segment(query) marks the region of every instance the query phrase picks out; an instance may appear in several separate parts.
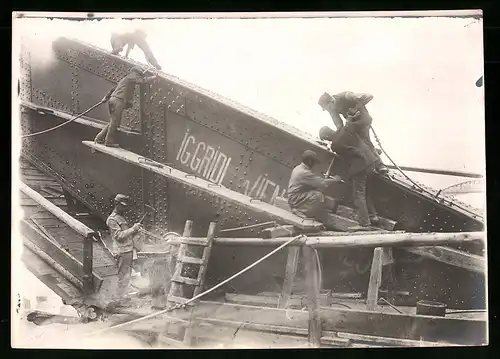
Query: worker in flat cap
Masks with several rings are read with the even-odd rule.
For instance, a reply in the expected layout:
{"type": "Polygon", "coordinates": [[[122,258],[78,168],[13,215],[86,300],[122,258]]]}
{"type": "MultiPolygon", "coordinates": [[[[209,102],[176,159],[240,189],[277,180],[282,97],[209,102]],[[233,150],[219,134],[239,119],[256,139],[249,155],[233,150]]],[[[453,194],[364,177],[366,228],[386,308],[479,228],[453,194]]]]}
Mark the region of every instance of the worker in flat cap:
{"type": "Polygon", "coordinates": [[[302,155],[302,162],[293,169],[289,182],[287,192],[288,198],[288,202],[293,212],[298,215],[304,217],[313,218],[323,223],[327,228],[331,227],[327,214],[334,210],[333,205],[331,209],[325,198],[324,191],[333,184],[342,182],[339,176],[326,179],[314,173],[313,169],[319,161],[315,152],[307,149],[302,155]]]}
{"type": "Polygon", "coordinates": [[[155,73],[153,76],[145,77],[145,72],[140,66],[135,66],[130,71],[130,73],[120,80],[117,85],[110,89],[110,90],[102,100],[104,102],[108,102],[108,109],[110,116],[109,124],[102,129],[95,138],[94,142],[110,147],[119,147],[119,145],[116,141],[116,133],[124,110],[132,107],[135,85],[150,83],[158,76],[155,73]]]}
{"type": "Polygon", "coordinates": [[[318,102],[321,108],[329,113],[335,125],[337,131],[341,129],[344,125],[342,120],[340,114],[345,118],[346,122],[351,121],[357,121],[359,125],[357,127],[360,138],[364,140],[368,146],[377,158],[375,165],[375,170],[381,174],[385,174],[389,171],[380,158],[380,151],[376,149],[371,140],[370,135],[370,130],[373,120],[365,106],[373,99],[373,95],[365,93],[357,93],[346,91],[332,96],[327,93],[322,94],[318,102]]]}
{"type": "Polygon", "coordinates": [[[114,247],[114,251],[118,258],[118,287],[113,299],[118,302],[126,300],[126,292],[128,288],[132,271],[134,243],[134,238],[142,227],[139,222],[130,227],[123,215],[130,209],[130,197],[118,193],[114,199],[115,206],[113,211],[107,219],[106,222],[112,237],[114,247]]]}
{"type": "Polygon", "coordinates": [[[330,149],[338,155],[347,165],[347,172],[344,179],[351,187],[353,203],[357,213],[357,217],[359,225],[349,228],[351,230],[372,230],[371,225],[377,225],[379,222],[379,217],[367,191],[367,182],[369,178],[374,172],[377,159],[373,152],[359,134],[359,127],[364,125],[356,121],[348,121],[340,130],[336,131],[326,126],[321,128],[319,136],[321,140],[331,141],[330,149]]]}
{"type": "Polygon", "coordinates": [[[161,70],[161,66],[159,65],[150,48],[146,41],[147,36],[145,32],[138,29],[133,32],[129,33],[113,33],[111,37],[112,54],[116,55],[120,54],[123,50],[126,45],[127,49],[125,54],[125,58],[127,58],[131,50],[137,45],[143,52],[145,56],[147,61],[158,70],[161,70]]]}

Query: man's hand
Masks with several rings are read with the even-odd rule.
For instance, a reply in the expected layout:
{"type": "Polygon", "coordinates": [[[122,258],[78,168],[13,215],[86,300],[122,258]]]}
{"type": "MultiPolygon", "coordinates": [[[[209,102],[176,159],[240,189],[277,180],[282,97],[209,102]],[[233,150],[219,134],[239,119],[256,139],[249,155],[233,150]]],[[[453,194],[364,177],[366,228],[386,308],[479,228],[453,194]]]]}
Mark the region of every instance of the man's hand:
{"type": "Polygon", "coordinates": [[[106,96],[103,97],[101,101],[101,102],[105,103],[105,102],[109,101],[110,97],[106,95],[106,96]]]}
{"type": "Polygon", "coordinates": [[[351,108],[347,113],[347,118],[350,119],[355,119],[361,115],[361,114],[359,110],[355,108],[351,108]]]}
{"type": "Polygon", "coordinates": [[[340,183],[344,182],[340,176],[336,175],[332,177],[329,178],[335,181],[335,183],[340,183]]]}
{"type": "Polygon", "coordinates": [[[135,223],[132,228],[134,232],[135,233],[137,233],[141,228],[142,230],[142,224],[138,223],[135,223]]]}

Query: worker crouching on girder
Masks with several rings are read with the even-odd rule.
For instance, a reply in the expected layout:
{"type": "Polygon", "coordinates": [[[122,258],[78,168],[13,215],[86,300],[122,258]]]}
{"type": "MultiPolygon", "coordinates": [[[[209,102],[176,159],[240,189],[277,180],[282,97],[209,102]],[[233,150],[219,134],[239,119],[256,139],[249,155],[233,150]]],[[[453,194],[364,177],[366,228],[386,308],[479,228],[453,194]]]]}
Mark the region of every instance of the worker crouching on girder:
{"type": "Polygon", "coordinates": [[[339,114],[342,114],[348,124],[349,121],[358,121],[357,131],[360,137],[366,144],[373,153],[376,158],[375,169],[379,174],[386,174],[388,170],[379,157],[380,153],[375,148],[370,138],[370,129],[373,120],[365,106],[373,99],[373,95],[362,93],[360,94],[347,91],[332,96],[325,92],[321,97],[318,102],[322,109],[328,111],[336,127],[337,132],[345,126],[339,114]]]}
{"type": "Polygon", "coordinates": [[[117,290],[112,299],[112,302],[121,303],[130,299],[126,297],[126,292],[129,287],[134,257],[134,247],[135,245],[134,238],[142,227],[141,223],[137,223],[130,227],[123,215],[129,210],[129,197],[118,193],[114,199],[115,208],[106,221],[108,227],[113,241],[114,251],[117,256],[118,262],[118,281],[117,290]]]}
{"type": "Polygon", "coordinates": [[[115,138],[118,127],[124,110],[132,107],[133,97],[135,85],[152,82],[157,76],[156,74],[149,77],[144,77],[144,71],[138,66],[132,68],[129,74],[120,80],[116,86],[112,88],[102,100],[102,102],[108,102],[108,108],[110,116],[110,122],[99,132],[94,141],[100,144],[104,144],[109,147],[119,147],[115,138]]]}
{"type": "Polygon", "coordinates": [[[161,67],[154,56],[149,46],[146,41],[147,34],[141,30],[136,30],[135,32],[118,34],[119,33],[113,33],[111,37],[112,54],[116,55],[120,54],[123,50],[126,45],[128,47],[124,56],[127,58],[130,52],[136,44],[142,50],[145,56],[147,61],[158,70],[161,70],[161,67]]]}
{"type": "Polygon", "coordinates": [[[312,169],[319,161],[314,151],[306,150],[302,156],[302,162],[294,168],[291,175],[287,192],[288,197],[288,201],[293,213],[303,217],[313,218],[323,223],[328,228],[332,227],[328,218],[328,212],[332,212],[336,210],[336,203],[330,203],[322,192],[335,183],[340,183],[342,179],[338,176],[329,179],[325,179],[315,174],[312,169]]]}
{"type": "Polygon", "coordinates": [[[353,231],[360,230],[371,230],[370,226],[379,224],[379,219],[376,210],[366,190],[368,177],[374,172],[374,165],[377,160],[377,158],[358,134],[360,123],[356,121],[347,121],[346,125],[337,131],[325,126],[320,131],[320,139],[331,141],[330,149],[348,164],[347,173],[344,180],[351,186],[354,206],[356,210],[359,226],[351,227],[348,229],[353,231]]]}

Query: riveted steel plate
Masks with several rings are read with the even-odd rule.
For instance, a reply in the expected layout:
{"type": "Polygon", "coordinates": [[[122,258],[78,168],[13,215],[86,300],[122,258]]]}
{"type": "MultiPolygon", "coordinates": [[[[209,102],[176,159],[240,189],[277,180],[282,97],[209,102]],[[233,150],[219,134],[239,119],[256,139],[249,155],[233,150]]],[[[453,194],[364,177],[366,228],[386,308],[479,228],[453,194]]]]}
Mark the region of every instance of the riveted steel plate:
{"type": "Polygon", "coordinates": [[[31,101],[31,92],[32,88],[31,81],[31,75],[30,54],[29,52],[23,44],[22,44],[19,59],[20,70],[19,87],[19,96],[20,100],[27,101],[31,101]]]}

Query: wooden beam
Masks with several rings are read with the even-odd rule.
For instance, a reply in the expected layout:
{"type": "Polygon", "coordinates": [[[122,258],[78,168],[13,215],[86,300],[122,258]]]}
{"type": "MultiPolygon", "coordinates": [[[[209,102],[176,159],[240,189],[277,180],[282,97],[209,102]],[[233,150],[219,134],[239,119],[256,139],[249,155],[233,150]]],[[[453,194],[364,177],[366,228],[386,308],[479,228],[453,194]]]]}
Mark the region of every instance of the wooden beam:
{"type": "MultiPolygon", "coordinates": [[[[20,225],[20,229],[23,236],[38,247],[58,264],[64,268],[81,282],[84,283],[84,273],[83,264],[66,251],[48,239],[40,230],[29,223],[25,220],[21,218],[20,225]]],[[[96,293],[99,289],[103,281],[101,277],[93,273],[93,288],[96,293]]]]}
{"type": "MultiPolygon", "coordinates": [[[[327,308],[321,307],[319,311],[323,324],[323,332],[339,332],[390,338],[435,342],[449,343],[457,345],[484,345],[487,340],[487,317],[485,313],[484,319],[474,319],[420,316],[404,314],[354,310],[339,308],[327,308]]],[[[216,318],[220,320],[227,320],[307,329],[309,320],[308,312],[299,310],[272,308],[208,301],[202,301],[194,310],[196,317],[200,320],[207,318],[216,318]]],[[[164,325],[165,319],[160,316],[136,325],[148,323],[151,327],[164,325]]],[[[188,319],[188,314],[184,309],[175,310],[175,316],[181,319],[188,319]]],[[[135,323],[129,327],[134,328],[135,323]]]]}
{"type": "Polygon", "coordinates": [[[440,341],[464,345],[483,345],[487,343],[487,319],[482,320],[474,319],[455,319],[443,317],[423,316],[393,313],[384,313],[373,311],[360,311],[332,308],[321,308],[321,315],[324,330],[346,332],[367,335],[405,339],[429,341],[440,341]]]}
{"type": "MultiPolygon", "coordinates": [[[[338,237],[308,237],[305,244],[318,248],[376,247],[399,247],[422,246],[456,244],[470,242],[484,241],[485,237],[485,232],[462,232],[458,233],[381,233],[375,236],[373,235],[358,234],[350,236],[338,237]]],[[[286,238],[280,238],[282,241],[286,238]]]]}
{"type": "Polygon", "coordinates": [[[452,248],[440,246],[436,246],[434,247],[425,247],[403,248],[406,251],[450,265],[462,268],[479,273],[484,274],[486,266],[484,257],[472,254],[452,248]]]}
{"type": "Polygon", "coordinates": [[[285,271],[285,278],[282,289],[281,297],[279,303],[279,308],[286,308],[288,305],[288,301],[290,297],[297,270],[298,263],[300,251],[300,247],[290,247],[288,250],[288,254],[286,266],[285,271]]]}
{"type": "MultiPolygon", "coordinates": [[[[485,238],[485,232],[434,233],[416,233],[398,232],[394,233],[386,232],[375,232],[373,233],[351,233],[350,235],[320,236],[308,236],[306,240],[302,239],[298,239],[289,245],[302,245],[306,244],[318,248],[349,248],[362,247],[366,248],[385,247],[411,247],[443,245],[473,242],[484,242],[485,238]]],[[[273,239],[251,238],[216,238],[213,242],[217,245],[223,245],[228,246],[232,245],[243,246],[278,246],[290,240],[293,237],[282,237],[273,239]]],[[[181,242],[176,239],[172,243],[181,242]]]]}
{"type": "Polygon", "coordinates": [[[262,238],[268,239],[272,238],[285,237],[291,237],[295,236],[299,233],[293,225],[282,225],[284,226],[280,226],[269,228],[263,229],[262,232],[262,238]]]}
{"type": "Polygon", "coordinates": [[[309,315],[308,332],[308,340],[310,345],[314,347],[319,347],[321,344],[322,331],[321,322],[319,314],[319,291],[320,293],[319,282],[318,266],[313,248],[306,246],[302,247],[306,275],[307,307],[309,315]]]}
{"type": "Polygon", "coordinates": [[[78,221],[62,210],[56,206],[32,189],[25,184],[20,181],[20,187],[21,191],[37,202],[41,206],[62,221],[82,236],[86,237],[90,236],[94,237],[96,234],[94,231],[82,223],[78,221]]]}
{"type": "MultiPolygon", "coordinates": [[[[304,337],[308,337],[308,330],[303,328],[298,328],[294,327],[263,324],[227,320],[223,320],[215,318],[204,318],[202,322],[217,325],[243,329],[244,330],[248,330],[267,333],[272,333],[280,335],[288,335],[304,337]]],[[[350,339],[336,337],[336,333],[332,332],[325,332],[321,339],[321,345],[329,345],[345,347],[349,346],[350,342],[350,339]]]]}
{"type": "Polygon", "coordinates": [[[378,247],[373,250],[373,257],[367,294],[367,310],[375,310],[377,306],[378,300],[379,288],[381,283],[382,275],[382,266],[383,248],[378,247]]]}

